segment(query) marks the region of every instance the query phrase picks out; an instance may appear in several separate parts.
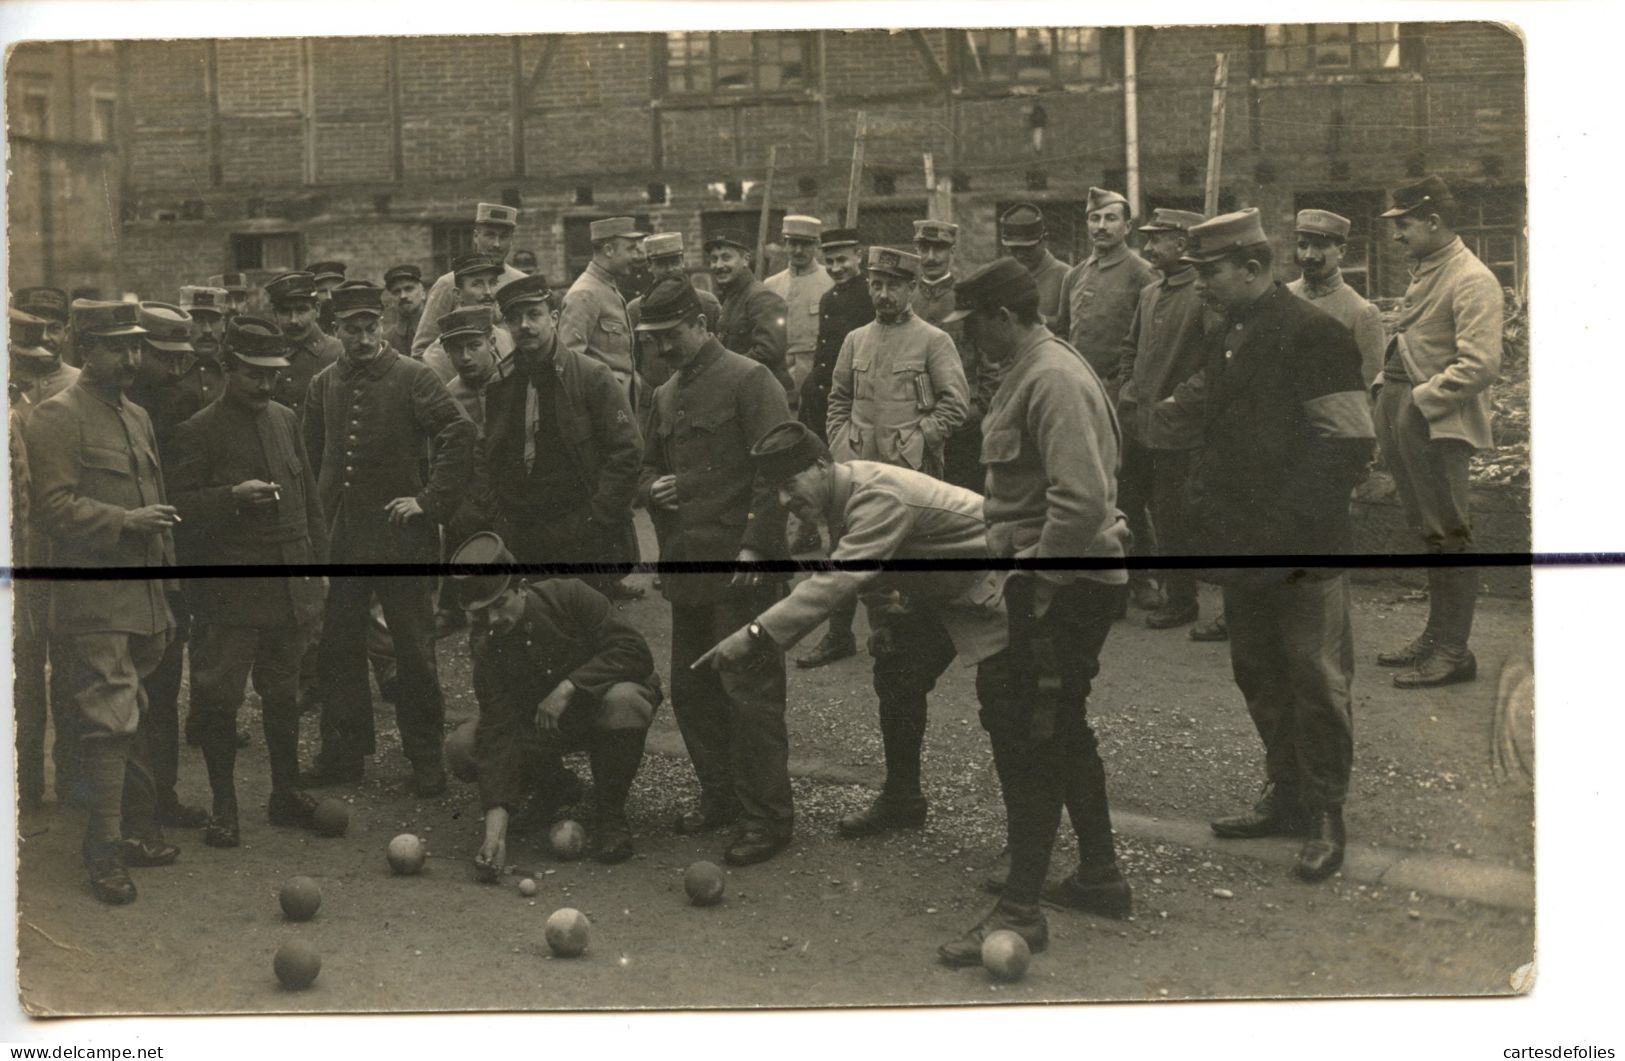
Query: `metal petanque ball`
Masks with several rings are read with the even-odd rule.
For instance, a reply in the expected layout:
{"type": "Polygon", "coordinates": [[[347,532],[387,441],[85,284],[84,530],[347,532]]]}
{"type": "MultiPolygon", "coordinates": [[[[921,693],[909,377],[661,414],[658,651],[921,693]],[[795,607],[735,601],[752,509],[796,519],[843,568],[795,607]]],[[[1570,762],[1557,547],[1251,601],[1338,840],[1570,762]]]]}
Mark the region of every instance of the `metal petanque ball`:
{"type": "Polygon", "coordinates": [[[274,955],[273,968],[278,979],[287,990],[302,990],[308,988],[318,976],[322,965],[320,955],[313,946],[302,940],[292,940],[283,944],[274,955]]]}
{"type": "Polygon", "coordinates": [[[1004,929],[989,933],[984,940],[981,953],[983,965],[991,975],[1000,980],[1011,982],[1021,979],[1028,969],[1031,959],[1031,952],[1027,941],[1014,931],[1004,929]]]}
{"type": "Polygon", "coordinates": [[[549,916],[545,925],[545,939],[552,953],[560,957],[576,957],[583,953],[588,946],[589,922],[583,914],[572,908],[561,908],[549,916]]]}
{"type": "Polygon", "coordinates": [[[426,857],[426,850],[422,841],[413,834],[399,834],[390,842],[387,853],[387,858],[392,871],[399,875],[416,875],[423,867],[426,857]]]}
{"type": "Polygon", "coordinates": [[[694,906],[711,906],[721,901],[724,893],[725,880],[722,870],[712,862],[702,860],[691,864],[685,871],[683,880],[685,892],[694,906]]]}
{"type": "Polygon", "coordinates": [[[585,847],[585,830],[577,821],[565,819],[553,825],[549,833],[549,846],[555,858],[565,861],[574,860],[580,858],[585,847]]]}
{"type": "Polygon", "coordinates": [[[349,822],[349,809],[343,801],[332,797],[321,800],[316,806],[313,817],[314,828],[320,835],[330,837],[340,837],[346,832],[349,822]]]}
{"type": "Polygon", "coordinates": [[[286,917],[293,921],[307,921],[316,914],[321,904],[322,898],[320,888],[314,880],[307,876],[296,876],[285,881],[279,891],[279,903],[286,917]]]}

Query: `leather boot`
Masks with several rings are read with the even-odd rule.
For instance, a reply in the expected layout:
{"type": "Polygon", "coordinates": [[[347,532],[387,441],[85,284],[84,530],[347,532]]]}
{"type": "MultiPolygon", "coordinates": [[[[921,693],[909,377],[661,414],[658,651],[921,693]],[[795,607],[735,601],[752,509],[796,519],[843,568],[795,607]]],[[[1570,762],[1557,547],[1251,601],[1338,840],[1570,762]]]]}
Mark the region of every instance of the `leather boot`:
{"type": "Polygon", "coordinates": [[[1186,604],[1168,604],[1151,612],[1144,621],[1147,628],[1155,630],[1170,629],[1195,622],[1199,617],[1199,606],[1194,600],[1186,604]]]}
{"type": "Polygon", "coordinates": [[[1047,922],[1040,906],[1011,903],[1001,899],[979,923],[959,938],[944,944],[938,950],[939,957],[944,963],[955,966],[981,965],[982,944],[988,934],[1001,930],[1014,931],[1026,941],[1032,954],[1046,950],[1048,941],[1047,922]]]}
{"type": "Polygon", "coordinates": [[[632,832],[625,811],[626,801],[643,756],[647,731],[643,729],[623,729],[596,732],[589,752],[595,792],[595,821],[592,833],[593,857],[601,863],[612,864],[627,861],[634,853],[632,832]]]}
{"type": "Polygon", "coordinates": [[[1307,882],[1318,882],[1332,875],[1342,866],[1346,841],[1341,805],[1320,805],[1310,810],[1308,837],[1298,855],[1295,870],[1298,877],[1307,882]]]}
{"type": "Polygon", "coordinates": [[[1132,890],[1115,863],[1100,869],[1086,869],[1081,866],[1073,873],[1055,882],[1046,882],[1041,892],[1042,901],[1058,906],[1120,920],[1128,918],[1132,913],[1132,890]]]}
{"type": "Polygon", "coordinates": [[[1475,680],[1477,676],[1476,658],[1472,652],[1464,646],[1437,644],[1430,655],[1412,669],[1396,674],[1393,679],[1394,686],[1401,689],[1422,689],[1475,680]]]}
{"type": "Polygon", "coordinates": [[[1445,598],[1449,590],[1441,584],[1440,569],[1428,568],[1426,572],[1428,585],[1429,613],[1425,629],[1417,638],[1400,648],[1379,653],[1375,659],[1379,666],[1415,668],[1432,654],[1436,643],[1439,617],[1448,608],[1445,598]]]}
{"type": "Polygon", "coordinates": [[[1150,612],[1160,609],[1166,605],[1166,599],[1157,581],[1151,578],[1131,579],[1130,596],[1135,607],[1141,610],[1150,612]]]}
{"type": "Polygon", "coordinates": [[[1284,783],[1272,783],[1266,787],[1264,795],[1249,812],[1216,820],[1211,823],[1212,832],[1218,837],[1229,839],[1258,838],[1279,835],[1302,835],[1307,824],[1297,787],[1284,783]]]}
{"type": "Polygon", "coordinates": [[[836,824],[841,835],[852,838],[876,835],[896,829],[919,828],[924,825],[927,815],[927,803],[923,796],[895,797],[882,793],[864,810],[843,816],[836,824]]]}
{"type": "Polygon", "coordinates": [[[1225,618],[1222,614],[1204,622],[1200,622],[1193,626],[1189,632],[1190,640],[1198,642],[1220,642],[1227,641],[1229,637],[1225,618]]]}
{"type": "Polygon", "coordinates": [[[119,842],[93,841],[87,838],[82,847],[82,856],[91,888],[97,899],[109,905],[124,905],[136,901],[137,891],[122,861],[122,847],[119,842]]]}
{"type": "Polygon", "coordinates": [[[809,654],[796,660],[797,667],[803,669],[812,669],[824,666],[855,655],[857,650],[854,636],[848,631],[842,635],[830,630],[820,641],[809,654]]]}

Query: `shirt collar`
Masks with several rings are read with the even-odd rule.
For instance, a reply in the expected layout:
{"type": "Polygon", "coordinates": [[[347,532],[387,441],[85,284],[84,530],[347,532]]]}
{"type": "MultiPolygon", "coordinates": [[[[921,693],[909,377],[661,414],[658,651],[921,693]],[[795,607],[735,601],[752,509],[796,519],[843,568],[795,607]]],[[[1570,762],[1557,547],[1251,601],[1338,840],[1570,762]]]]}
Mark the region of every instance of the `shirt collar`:
{"type": "Polygon", "coordinates": [[[921,276],[918,281],[919,288],[934,293],[946,288],[951,288],[956,278],[951,271],[946,273],[940,278],[934,281],[921,276]]]}
{"type": "Polygon", "coordinates": [[[1119,244],[1104,255],[1092,254],[1090,260],[1099,268],[1109,268],[1125,260],[1129,251],[1126,241],[1119,244]]]}
{"type": "Polygon", "coordinates": [[[591,276],[614,289],[616,288],[615,277],[595,260],[588,263],[586,271],[591,276]]]}
{"type": "Polygon", "coordinates": [[[1163,275],[1162,284],[1163,288],[1170,288],[1181,287],[1193,282],[1196,277],[1196,272],[1193,265],[1187,265],[1173,273],[1163,275]]]}
{"type": "Polygon", "coordinates": [[[685,383],[691,382],[715,361],[719,358],[724,349],[717,337],[712,336],[701,348],[692,361],[680,371],[680,375],[685,383]]]}
{"type": "Polygon", "coordinates": [[[1307,277],[1303,277],[1303,291],[1310,299],[1318,299],[1332,294],[1345,285],[1340,270],[1333,272],[1327,280],[1319,282],[1313,281],[1307,277]]]}
{"type": "Polygon", "coordinates": [[[74,385],[82,390],[97,401],[119,413],[123,412],[127,402],[122,392],[118,393],[111,401],[105,393],[105,388],[101,387],[89,379],[88,374],[81,373],[74,385]]]}
{"type": "Polygon", "coordinates": [[[397,355],[387,345],[378,355],[364,364],[358,364],[345,355],[340,355],[339,362],[342,377],[348,381],[364,375],[373,380],[381,378],[388,370],[397,355]]]}
{"type": "Polygon", "coordinates": [[[1419,276],[1440,268],[1444,263],[1466,249],[1461,237],[1455,236],[1449,243],[1423,258],[1413,263],[1411,270],[1413,276],[1419,276]]]}

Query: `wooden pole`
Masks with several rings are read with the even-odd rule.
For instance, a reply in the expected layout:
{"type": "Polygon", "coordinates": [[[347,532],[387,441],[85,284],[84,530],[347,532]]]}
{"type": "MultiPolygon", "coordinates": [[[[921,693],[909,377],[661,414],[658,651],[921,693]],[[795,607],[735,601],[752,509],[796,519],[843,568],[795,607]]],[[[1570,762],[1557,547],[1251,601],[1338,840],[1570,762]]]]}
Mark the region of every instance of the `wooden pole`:
{"type": "Polygon", "coordinates": [[[1210,217],[1218,214],[1219,188],[1224,130],[1228,67],[1228,53],[1218,53],[1216,60],[1205,186],[1204,212],[1210,217]]]}
{"type": "Polygon", "coordinates": [[[927,205],[927,218],[935,220],[940,218],[937,207],[936,181],[933,154],[925,151],[923,158],[925,185],[928,194],[927,205]]]}
{"type": "Polygon", "coordinates": [[[1123,31],[1124,77],[1126,196],[1129,202],[1130,217],[1137,218],[1142,216],[1138,108],[1137,85],[1137,47],[1134,27],[1127,27],[1123,31]]]}
{"type": "Polygon", "coordinates": [[[776,170],[777,144],[770,147],[767,174],[760,211],[755,253],[756,270],[760,278],[766,279],[768,267],[766,250],[771,222],[772,194],[776,170]]]}
{"type": "Polygon", "coordinates": [[[844,226],[848,228],[856,228],[858,221],[858,213],[864,155],[864,144],[866,133],[866,113],[860,110],[856,116],[855,133],[844,226]]]}

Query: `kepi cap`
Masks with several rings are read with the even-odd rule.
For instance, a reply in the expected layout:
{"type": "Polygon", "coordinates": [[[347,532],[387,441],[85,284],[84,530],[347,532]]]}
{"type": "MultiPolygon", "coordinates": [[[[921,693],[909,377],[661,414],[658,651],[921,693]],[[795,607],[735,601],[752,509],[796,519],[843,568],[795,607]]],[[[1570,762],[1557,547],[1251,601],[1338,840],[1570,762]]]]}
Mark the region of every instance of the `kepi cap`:
{"type": "Polygon", "coordinates": [[[465,277],[485,273],[501,274],[503,270],[503,263],[493,256],[476,252],[472,252],[458,257],[453,263],[452,270],[455,277],[459,281],[465,277]]]}
{"type": "Polygon", "coordinates": [[[344,319],[354,316],[366,314],[381,316],[383,311],[383,289],[369,283],[358,281],[334,288],[332,292],[332,307],[335,318],[344,319]]]}
{"type": "Polygon", "coordinates": [[[783,219],[782,232],[783,237],[787,239],[793,238],[813,240],[817,240],[821,235],[823,230],[823,222],[819,218],[808,215],[788,215],[783,219]]]}
{"type": "Polygon", "coordinates": [[[861,244],[861,238],[856,228],[834,228],[824,230],[820,239],[820,248],[825,249],[846,246],[855,246],[861,244]]]}
{"type": "Polygon", "coordinates": [[[951,246],[957,243],[959,228],[958,224],[937,220],[915,220],[913,224],[915,241],[946,244],[951,246]]]}
{"type": "Polygon", "coordinates": [[[34,286],[19,289],[13,296],[13,305],[24,312],[51,321],[66,322],[69,315],[69,297],[63,290],[54,287],[34,286]]]}
{"type": "Polygon", "coordinates": [[[755,470],[770,484],[781,483],[816,463],[820,458],[831,459],[829,447],[810,429],[796,420],[784,421],[769,430],[751,447],[750,454],[755,470]]]}
{"type": "Polygon", "coordinates": [[[111,336],[144,335],[146,331],[139,323],[139,306],[133,302],[75,299],[70,306],[70,321],[74,332],[81,335],[111,336]]]}
{"type": "MultiPolygon", "coordinates": [[[[194,315],[201,314],[224,315],[227,309],[227,292],[224,288],[189,285],[180,287],[180,307],[194,315]]],[[[165,305],[159,302],[154,305],[165,305]]]]}
{"type": "Polygon", "coordinates": [[[346,279],[347,267],[345,262],[333,260],[335,261],[323,261],[310,264],[307,268],[317,283],[330,280],[342,282],[346,279]]]}
{"type": "Polygon", "coordinates": [[[385,272],[383,279],[385,288],[390,288],[399,281],[410,281],[422,284],[422,273],[420,267],[414,264],[401,264],[393,266],[385,272]]]}
{"type": "Polygon", "coordinates": [[[649,235],[645,240],[643,245],[646,257],[650,259],[682,255],[684,251],[684,244],[682,232],[663,232],[649,235]]]}
{"type": "Polygon", "coordinates": [[[1037,298],[1037,285],[1030,272],[1013,258],[1003,257],[982,267],[954,286],[956,309],[943,317],[943,323],[953,323],[964,319],[977,310],[1011,306],[1021,301],[1037,298]]]}
{"type": "MultiPolygon", "coordinates": [[[[465,610],[476,610],[487,606],[500,597],[510,586],[513,577],[508,571],[481,571],[467,574],[454,573],[447,576],[447,583],[459,607],[465,610]]],[[[462,543],[451,557],[450,565],[514,565],[515,559],[501,538],[492,532],[482,531],[473,535],[462,543]]]]}
{"type": "Polygon", "coordinates": [[[1352,227],[1351,220],[1333,212],[1319,209],[1305,209],[1297,212],[1295,230],[1299,234],[1317,235],[1346,241],[1352,227]]]}
{"type": "Polygon", "coordinates": [[[1418,182],[1395,189],[1391,194],[1391,208],[1378,215],[1381,218],[1395,218],[1406,215],[1428,206],[1454,205],[1453,195],[1446,183],[1438,175],[1429,174],[1418,182]]]}
{"type": "Polygon", "coordinates": [[[190,341],[193,317],[182,307],[161,302],[147,301],[138,304],[138,323],[147,331],[145,344],[161,351],[180,353],[191,352],[195,349],[190,341]]]}
{"type": "Polygon", "coordinates": [[[476,205],[475,225],[484,224],[512,228],[517,227],[518,215],[518,209],[507,205],[481,202],[476,205]]]}
{"type": "Polygon", "coordinates": [[[1005,246],[1033,246],[1043,241],[1047,231],[1042,211],[1032,203],[1018,203],[1006,210],[998,220],[999,242],[1005,246]]]}
{"type": "Polygon", "coordinates": [[[238,271],[212,275],[208,281],[208,286],[222,289],[233,295],[243,295],[248,293],[249,286],[246,276],[238,271]]]}
{"type": "Polygon", "coordinates": [[[720,247],[732,247],[743,253],[751,253],[751,248],[739,240],[729,235],[719,234],[706,239],[703,245],[703,249],[707,254],[720,247]]]}
{"type": "Polygon", "coordinates": [[[1139,231],[1152,233],[1173,231],[1186,232],[1193,226],[1203,223],[1206,219],[1204,215],[1193,211],[1180,210],[1165,208],[1156,208],[1147,222],[1139,227],[1139,231]]]}
{"type": "Polygon", "coordinates": [[[9,311],[9,334],[8,341],[9,353],[14,356],[45,358],[55,358],[54,354],[43,346],[45,329],[48,322],[42,318],[11,307],[9,311]]]}
{"type": "Polygon", "coordinates": [[[685,277],[667,277],[656,282],[644,296],[637,331],[643,333],[668,330],[702,309],[702,305],[692,285],[685,277]]]}
{"type": "Polygon", "coordinates": [[[920,257],[912,252],[881,246],[873,246],[868,249],[867,258],[867,270],[871,275],[886,276],[909,280],[917,279],[920,266],[920,257]]]}
{"type": "Polygon", "coordinates": [[[637,230],[637,223],[634,218],[621,216],[596,220],[589,223],[589,240],[594,243],[611,238],[625,238],[635,240],[644,239],[647,234],[637,230]]]}
{"type": "Polygon", "coordinates": [[[521,305],[539,302],[551,304],[551,295],[545,276],[538,273],[509,281],[498,288],[495,295],[500,311],[506,316],[511,309],[521,305]]]}
{"type": "Polygon", "coordinates": [[[1188,241],[1187,250],[1181,261],[1196,263],[1213,262],[1224,257],[1232,251],[1267,243],[1258,208],[1250,207],[1243,210],[1221,215],[1192,227],[1187,231],[1188,241]]]}
{"type": "Polygon", "coordinates": [[[256,317],[239,314],[228,324],[224,338],[224,346],[227,352],[248,365],[263,368],[288,368],[289,363],[286,357],[286,339],[279,327],[272,322],[256,317]]]}
{"type": "Polygon", "coordinates": [[[315,277],[311,272],[301,270],[281,273],[266,284],[265,291],[273,306],[281,306],[298,301],[315,301],[315,277]]]}
{"type": "Polygon", "coordinates": [[[458,335],[470,334],[485,335],[491,332],[495,324],[495,313],[490,306],[477,306],[473,307],[461,307],[437,318],[441,340],[458,335]]]}

